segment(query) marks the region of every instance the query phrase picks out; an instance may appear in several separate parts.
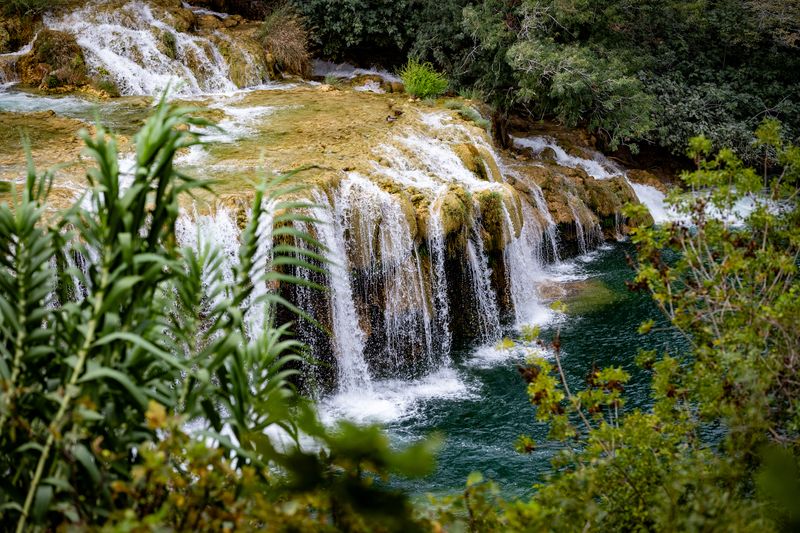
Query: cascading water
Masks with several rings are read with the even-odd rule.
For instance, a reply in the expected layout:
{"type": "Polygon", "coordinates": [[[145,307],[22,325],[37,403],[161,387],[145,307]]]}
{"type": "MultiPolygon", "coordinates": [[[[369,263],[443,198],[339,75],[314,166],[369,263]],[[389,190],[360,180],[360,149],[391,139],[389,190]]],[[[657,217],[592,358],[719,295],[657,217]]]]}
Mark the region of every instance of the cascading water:
{"type": "Polygon", "coordinates": [[[516,325],[538,323],[550,315],[549,311],[541,305],[537,292],[535,288],[540,280],[543,272],[543,234],[539,225],[535,223],[531,207],[523,203],[523,224],[519,237],[513,238],[513,225],[510,213],[504,206],[505,231],[512,236],[503,253],[508,283],[508,288],[513,306],[516,325]]]}
{"type": "MultiPolygon", "coordinates": [[[[173,85],[173,92],[178,95],[206,93],[229,92],[237,89],[237,85],[231,80],[229,65],[212,36],[200,36],[178,31],[166,13],[163,20],[154,14],[150,6],[140,1],[131,1],[116,9],[95,2],[81,9],[72,11],[60,18],[46,17],[45,24],[48,28],[74,34],[83,51],[87,64],[93,73],[109,76],[117,85],[122,94],[135,95],[156,95],[169,85],[173,85]]],[[[256,63],[255,59],[242,48],[237,48],[236,61],[251,65],[256,63]]],[[[253,72],[249,72],[246,85],[254,85],[263,81],[253,72]]]]}
{"type": "Polygon", "coordinates": [[[427,242],[431,265],[430,274],[436,320],[437,346],[438,351],[444,355],[444,357],[449,358],[452,339],[450,329],[450,314],[447,281],[445,266],[445,239],[440,210],[442,205],[438,202],[432,202],[429,208],[428,225],[428,237],[427,242]]]}
{"type": "Polygon", "coordinates": [[[485,253],[483,239],[478,228],[473,228],[471,236],[466,245],[466,257],[472,284],[472,290],[476,297],[478,322],[480,330],[479,340],[486,343],[499,339],[501,332],[500,317],[494,292],[491,285],[491,273],[485,253]]]}
{"type": "Polygon", "coordinates": [[[576,239],[578,243],[580,253],[584,254],[588,253],[590,246],[588,237],[581,219],[581,215],[577,207],[576,208],[574,197],[569,196],[569,206],[572,212],[574,220],[574,224],[576,232],[576,239]]]}
{"type": "Polygon", "coordinates": [[[552,150],[555,161],[559,165],[571,168],[580,168],[593,178],[601,180],[622,176],[631,187],[640,203],[646,207],[656,223],[662,223],[674,219],[674,214],[670,213],[665,204],[665,195],[653,186],[631,182],[623,169],[599,153],[594,153],[592,159],[582,157],[569,154],[559,145],[555,139],[548,137],[531,137],[529,138],[514,138],[514,142],[517,146],[531,149],[535,154],[540,155],[547,149],[552,150]]]}
{"type": "Polygon", "coordinates": [[[338,384],[341,391],[369,390],[371,384],[369,369],[364,356],[364,333],[361,328],[353,295],[353,288],[350,273],[350,263],[347,255],[343,224],[344,218],[341,204],[335,202],[331,208],[325,207],[327,200],[320,192],[314,191],[313,199],[317,205],[311,209],[312,216],[318,221],[314,226],[318,239],[327,249],[329,261],[326,265],[331,293],[331,327],[333,335],[332,341],[338,368],[338,384]]]}
{"type": "Polygon", "coordinates": [[[431,367],[436,364],[434,344],[435,337],[431,303],[429,298],[430,290],[426,287],[418,251],[406,216],[395,198],[362,176],[351,174],[343,183],[337,198],[341,205],[345,225],[351,237],[349,244],[351,259],[363,267],[363,281],[360,288],[362,301],[369,302],[377,298],[384,303],[381,315],[384,337],[381,359],[394,373],[403,371],[404,364],[410,353],[413,358],[416,351],[424,355],[426,364],[431,367]]]}

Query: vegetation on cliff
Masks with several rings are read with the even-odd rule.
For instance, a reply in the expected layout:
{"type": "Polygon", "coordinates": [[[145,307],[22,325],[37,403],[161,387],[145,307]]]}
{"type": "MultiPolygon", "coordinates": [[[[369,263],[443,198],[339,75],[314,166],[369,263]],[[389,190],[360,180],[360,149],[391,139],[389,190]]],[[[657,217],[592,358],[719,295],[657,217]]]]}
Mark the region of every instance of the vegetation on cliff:
{"type": "Polygon", "coordinates": [[[690,137],[702,133],[718,147],[729,146],[751,162],[760,154],[752,148],[753,130],[766,115],[782,120],[790,138],[796,138],[800,122],[799,35],[800,8],[797,3],[768,0],[738,0],[712,3],[681,0],[638,2],[567,0],[444,0],[415,2],[374,0],[349,0],[338,3],[321,0],[296,3],[315,29],[317,49],[328,57],[401,64],[408,55],[441,67],[460,89],[479,92],[485,100],[500,109],[510,109],[537,117],[552,116],[569,125],[583,124],[600,133],[603,141],[612,149],[624,145],[655,144],[681,156],[690,137]]]}

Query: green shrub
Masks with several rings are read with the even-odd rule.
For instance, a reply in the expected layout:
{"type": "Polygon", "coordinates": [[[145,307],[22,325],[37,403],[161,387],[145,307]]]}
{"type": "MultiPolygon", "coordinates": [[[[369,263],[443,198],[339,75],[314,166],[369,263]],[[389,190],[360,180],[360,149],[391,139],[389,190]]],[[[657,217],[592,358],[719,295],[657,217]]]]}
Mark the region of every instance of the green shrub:
{"type": "Polygon", "coordinates": [[[330,74],[325,76],[324,83],[333,87],[338,88],[342,88],[344,85],[344,80],[341,78],[330,74]]]}
{"type": "Polygon", "coordinates": [[[401,70],[399,74],[404,84],[406,92],[415,97],[424,99],[439,96],[444,93],[449,84],[448,80],[440,73],[436,71],[430,63],[421,63],[417,60],[411,59],[401,70]]]}

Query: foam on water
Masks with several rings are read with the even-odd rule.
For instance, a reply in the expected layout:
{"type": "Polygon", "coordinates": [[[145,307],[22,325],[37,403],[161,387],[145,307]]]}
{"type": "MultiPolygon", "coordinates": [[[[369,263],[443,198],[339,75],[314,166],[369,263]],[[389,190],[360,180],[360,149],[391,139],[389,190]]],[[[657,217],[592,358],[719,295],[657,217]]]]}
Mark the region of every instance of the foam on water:
{"type": "Polygon", "coordinates": [[[337,64],[329,61],[317,60],[312,61],[312,75],[321,77],[330,76],[337,78],[351,79],[363,75],[369,75],[378,76],[388,82],[401,82],[400,78],[382,69],[368,69],[358,68],[352,65],[345,63],[337,64]]]}
{"type": "Polygon", "coordinates": [[[553,138],[544,136],[536,136],[534,137],[523,138],[517,137],[513,138],[514,144],[519,147],[530,148],[536,155],[540,155],[545,149],[551,149],[555,155],[555,160],[559,165],[571,168],[581,168],[588,174],[596,179],[607,179],[613,177],[620,176],[624,173],[618,167],[599,154],[595,154],[595,158],[591,159],[575,156],[567,153],[553,138]]]}
{"type": "MultiPolygon", "coordinates": [[[[543,348],[537,345],[520,341],[516,341],[515,346],[511,348],[507,348],[494,344],[488,344],[480,346],[471,352],[469,358],[464,364],[469,367],[482,368],[490,368],[502,365],[506,365],[510,362],[522,363],[527,355],[532,352],[539,356],[546,357],[550,357],[551,354],[543,348]]],[[[557,315],[554,313],[547,323],[551,323],[564,315],[557,315]]]]}
{"type": "Polygon", "coordinates": [[[96,106],[92,102],[78,97],[69,96],[59,97],[40,96],[18,91],[10,91],[0,94],[0,111],[20,113],[27,113],[53,110],[56,114],[72,117],[85,117],[96,106]]]}
{"type": "Polygon", "coordinates": [[[339,419],[346,419],[360,424],[377,423],[393,423],[414,418],[426,402],[454,400],[462,401],[476,395],[473,387],[466,383],[454,368],[442,368],[421,378],[413,380],[395,379],[375,381],[371,392],[357,391],[339,392],[321,400],[319,404],[320,416],[325,424],[331,424],[339,419]]]}

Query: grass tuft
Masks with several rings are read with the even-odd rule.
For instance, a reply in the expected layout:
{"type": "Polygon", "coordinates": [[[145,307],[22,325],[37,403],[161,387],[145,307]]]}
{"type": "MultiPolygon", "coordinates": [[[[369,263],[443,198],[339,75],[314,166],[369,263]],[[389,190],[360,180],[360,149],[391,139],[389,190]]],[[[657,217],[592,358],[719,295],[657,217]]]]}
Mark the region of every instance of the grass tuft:
{"type": "Polygon", "coordinates": [[[262,24],[258,34],[258,38],[266,52],[272,55],[276,66],[280,71],[305,77],[311,74],[311,56],[308,49],[309,36],[305,26],[305,20],[289,3],[281,3],[269,13],[262,24]]]}

